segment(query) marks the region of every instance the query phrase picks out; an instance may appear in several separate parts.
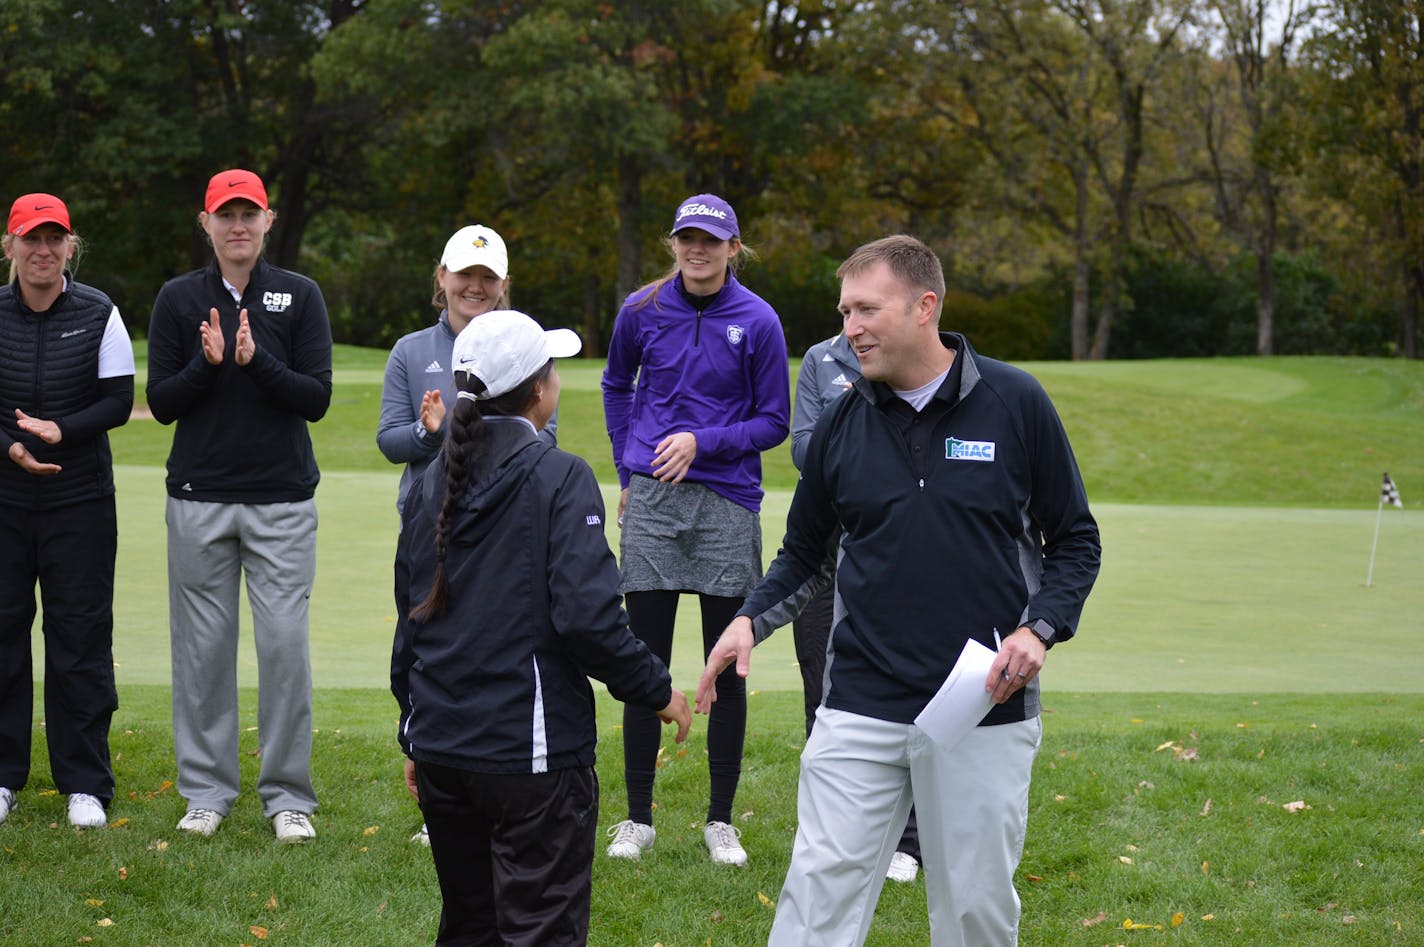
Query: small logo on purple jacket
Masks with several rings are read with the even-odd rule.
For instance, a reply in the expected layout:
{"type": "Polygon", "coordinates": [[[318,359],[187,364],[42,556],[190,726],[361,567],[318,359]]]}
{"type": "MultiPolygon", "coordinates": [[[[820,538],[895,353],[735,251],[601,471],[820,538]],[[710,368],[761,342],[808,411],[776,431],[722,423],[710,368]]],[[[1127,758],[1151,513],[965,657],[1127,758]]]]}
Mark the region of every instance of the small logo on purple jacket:
{"type": "Polygon", "coordinates": [[[744,337],[745,331],[743,327],[734,324],[727,327],[727,336],[728,340],[732,345],[736,345],[740,343],[744,337]]]}

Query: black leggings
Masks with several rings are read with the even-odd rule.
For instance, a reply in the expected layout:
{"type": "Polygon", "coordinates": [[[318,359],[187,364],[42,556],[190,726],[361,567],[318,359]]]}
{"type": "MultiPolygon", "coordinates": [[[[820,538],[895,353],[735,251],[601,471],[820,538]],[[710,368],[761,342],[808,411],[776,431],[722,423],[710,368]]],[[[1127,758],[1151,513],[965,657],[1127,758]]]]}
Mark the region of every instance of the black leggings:
{"type": "MultiPolygon", "coordinates": [[[[710,792],[706,821],[731,822],[732,807],[740,775],[746,725],[746,681],[736,674],[735,666],[730,666],[717,678],[717,699],[710,714],[707,732],[710,792]]],[[[645,708],[624,704],[624,754],[629,820],[652,825],[652,793],[662,726],[655,713],[645,708]]],[[[656,590],[626,593],[625,604],[633,633],[670,666],[676,613],[680,592],[656,590]]],[[[743,603],[743,598],[700,595],[704,659],[743,603]]]]}

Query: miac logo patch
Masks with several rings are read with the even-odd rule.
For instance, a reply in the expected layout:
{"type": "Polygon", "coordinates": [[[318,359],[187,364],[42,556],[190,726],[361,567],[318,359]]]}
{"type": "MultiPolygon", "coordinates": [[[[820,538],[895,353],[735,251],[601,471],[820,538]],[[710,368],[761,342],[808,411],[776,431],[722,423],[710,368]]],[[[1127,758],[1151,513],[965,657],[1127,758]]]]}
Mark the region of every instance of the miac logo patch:
{"type": "Polygon", "coordinates": [[[987,462],[993,462],[995,458],[995,443],[991,441],[963,441],[952,437],[946,439],[946,460],[953,460],[987,462]]]}

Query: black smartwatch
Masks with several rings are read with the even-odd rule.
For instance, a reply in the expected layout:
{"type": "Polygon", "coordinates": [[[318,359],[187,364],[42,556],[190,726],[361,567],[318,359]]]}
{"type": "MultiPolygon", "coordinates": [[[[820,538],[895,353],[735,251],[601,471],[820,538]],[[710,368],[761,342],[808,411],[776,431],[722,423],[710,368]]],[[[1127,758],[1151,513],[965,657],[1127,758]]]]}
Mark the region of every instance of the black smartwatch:
{"type": "Polygon", "coordinates": [[[1038,637],[1047,649],[1053,646],[1056,635],[1056,629],[1046,621],[1041,619],[1026,621],[1021,627],[1026,627],[1038,637]]]}

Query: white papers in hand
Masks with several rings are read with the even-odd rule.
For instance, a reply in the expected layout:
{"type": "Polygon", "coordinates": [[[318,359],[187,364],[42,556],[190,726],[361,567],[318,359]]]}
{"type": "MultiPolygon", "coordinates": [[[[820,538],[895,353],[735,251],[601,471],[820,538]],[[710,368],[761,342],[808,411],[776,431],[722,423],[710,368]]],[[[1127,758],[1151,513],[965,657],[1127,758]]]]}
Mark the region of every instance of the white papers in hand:
{"type": "Polygon", "coordinates": [[[957,661],[943,684],[915,719],[916,725],[945,750],[951,749],[984,718],[993,705],[991,696],[984,686],[996,653],[975,640],[970,638],[966,643],[957,661]]]}

